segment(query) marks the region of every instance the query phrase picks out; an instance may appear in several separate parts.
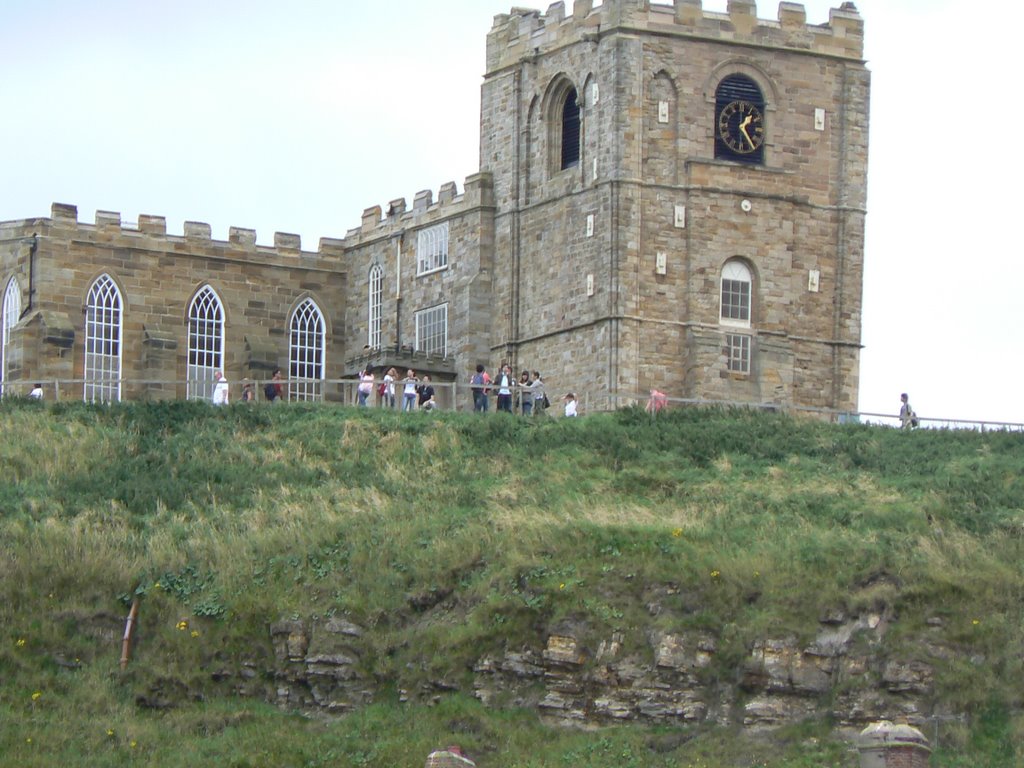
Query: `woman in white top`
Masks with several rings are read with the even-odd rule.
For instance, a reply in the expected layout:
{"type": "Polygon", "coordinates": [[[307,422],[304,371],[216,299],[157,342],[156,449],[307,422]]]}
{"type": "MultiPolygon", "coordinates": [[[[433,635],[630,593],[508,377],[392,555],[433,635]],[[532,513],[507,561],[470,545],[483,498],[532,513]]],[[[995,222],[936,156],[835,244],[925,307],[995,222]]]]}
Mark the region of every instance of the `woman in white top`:
{"type": "Polygon", "coordinates": [[[388,407],[393,409],[395,406],[395,381],[397,377],[397,370],[393,367],[386,372],[383,380],[384,385],[381,407],[388,407]]]}
{"type": "Polygon", "coordinates": [[[577,401],[574,393],[569,392],[565,397],[565,402],[564,413],[565,417],[577,417],[577,401]]]}
{"type": "Polygon", "coordinates": [[[414,370],[409,369],[405,378],[403,381],[404,385],[403,396],[403,411],[412,411],[416,409],[417,393],[417,387],[419,383],[414,370]]]}

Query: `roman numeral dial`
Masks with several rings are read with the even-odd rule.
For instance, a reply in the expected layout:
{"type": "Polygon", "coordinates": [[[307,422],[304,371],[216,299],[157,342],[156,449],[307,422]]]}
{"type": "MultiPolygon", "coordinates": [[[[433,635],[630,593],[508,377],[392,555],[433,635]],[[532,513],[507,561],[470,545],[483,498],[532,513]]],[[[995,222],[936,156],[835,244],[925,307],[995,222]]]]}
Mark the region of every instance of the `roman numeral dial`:
{"type": "Polygon", "coordinates": [[[723,107],[719,113],[718,130],[721,141],[732,151],[738,154],[749,154],[755,152],[764,142],[765,129],[763,114],[758,107],[748,101],[733,101],[723,107]]]}

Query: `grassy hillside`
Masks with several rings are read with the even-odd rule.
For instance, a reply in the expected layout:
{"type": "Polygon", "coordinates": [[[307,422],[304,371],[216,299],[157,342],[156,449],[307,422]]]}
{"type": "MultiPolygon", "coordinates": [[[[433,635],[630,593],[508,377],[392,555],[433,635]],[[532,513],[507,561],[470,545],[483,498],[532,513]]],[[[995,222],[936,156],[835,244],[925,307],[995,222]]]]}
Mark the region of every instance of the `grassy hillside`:
{"type": "Polygon", "coordinates": [[[888,641],[896,646],[924,626],[939,626],[944,645],[957,650],[936,673],[933,712],[966,715],[939,722],[936,767],[1020,765],[1024,735],[1024,436],[828,425],[759,413],[678,409],[654,421],[638,409],[568,421],[459,414],[411,414],[306,406],[212,408],[202,403],[141,404],[102,408],[5,400],[0,409],[0,763],[23,766],[190,766],[205,762],[234,766],[420,766],[429,750],[457,740],[484,766],[855,766],[856,757],[825,721],[797,723],[756,737],[728,727],[654,729],[624,726],[592,732],[546,727],[533,711],[484,709],[472,696],[471,667],[484,653],[535,644],[546,629],[570,621],[596,638],[618,633],[624,647],[642,654],[647,634],[658,629],[702,629],[718,638],[713,674],[730,677],[757,639],[785,634],[807,640],[824,611],[880,611],[899,620],[888,641]],[[225,689],[215,671],[268,648],[268,624],[281,619],[343,617],[365,628],[372,650],[359,663],[380,691],[375,704],[339,720],[300,717],[225,689]],[[132,597],[141,596],[140,638],[128,671],[119,672],[120,632],[132,597]],[[686,610],[655,616],[644,605],[649,589],[666,583],[679,593],[686,610]],[[155,709],[139,705],[153,688],[180,690],[174,705],[155,709]],[[444,695],[424,696],[442,679],[444,695]]]}

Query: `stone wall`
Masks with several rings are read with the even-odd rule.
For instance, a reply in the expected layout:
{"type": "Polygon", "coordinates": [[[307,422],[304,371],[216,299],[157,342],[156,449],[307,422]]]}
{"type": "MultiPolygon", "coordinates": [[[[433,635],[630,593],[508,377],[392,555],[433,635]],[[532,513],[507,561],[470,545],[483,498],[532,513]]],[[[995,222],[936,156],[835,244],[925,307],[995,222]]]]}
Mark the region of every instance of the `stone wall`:
{"type": "Polygon", "coordinates": [[[429,373],[436,381],[467,380],[478,362],[491,365],[492,354],[488,343],[496,310],[492,295],[494,221],[490,174],[478,174],[467,179],[461,196],[453,182],[442,186],[436,202],[430,190],[417,193],[410,211],[404,198],[392,201],[385,213],[377,206],[364,211],[362,226],[345,233],[346,263],[351,265],[351,299],[345,307],[346,347],[350,351],[345,368],[347,375],[356,375],[365,361],[356,353],[368,343],[368,298],[370,269],[380,267],[384,279],[380,349],[370,352],[370,362],[379,368],[394,365],[404,374],[405,366],[429,373]],[[447,304],[448,320],[448,359],[419,359],[400,352],[415,348],[417,311],[447,304]],[[442,224],[448,225],[448,261],[447,268],[417,275],[418,232],[442,224]]]}
{"type": "MultiPolygon", "coordinates": [[[[209,224],[186,221],[183,235],[168,235],[163,217],[141,216],[136,226],[123,224],[119,213],[97,211],[94,224],[79,223],[74,205],[54,204],[50,218],[1,225],[0,236],[8,245],[0,250],[0,273],[20,285],[24,318],[12,331],[8,379],[81,379],[84,374],[84,312],[88,291],[98,277],[109,274],[121,294],[123,326],[121,340],[122,377],[131,383],[122,396],[128,399],[151,397],[184,397],[184,387],[158,383],[185,381],[187,374],[187,320],[190,301],[203,286],[210,285],[222,302],[225,318],[225,371],[230,381],[237,382],[243,377],[268,378],[274,366],[288,367],[288,325],[293,309],[308,296],[322,309],[326,322],[326,378],[341,377],[345,318],[338,310],[346,305],[346,274],[340,246],[327,240],[318,252],[303,251],[298,236],[277,232],[274,247],[257,246],[255,231],[232,227],[228,241],[212,240],[209,224]],[[18,242],[35,234],[39,245],[31,260],[18,242]]],[[[62,394],[81,397],[80,383],[62,394]]]]}
{"type": "MultiPolygon", "coordinates": [[[[312,297],[327,319],[326,379],[352,377],[366,365],[425,371],[438,381],[467,381],[477,363],[541,371],[551,390],[593,393],[592,408],[620,405],[655,386],[673,396],[856,410],[858,387],[867,155],[869,75],[862,60],[863,22],[850,2],[831,12],[828,24],[808,25],[802,5],[782,2],[776,20],[758,20],[752,0],[731,0],[728,14],[705,12],[698,0],[661,5],[642,0],[575,1],[570,11],[557,1],[546,12],[517,8],[493,19],[481,103],[480,173],[467,179],[462,195],[454,182],[416,195],[410,208],[403,198],[365,209],[360,226],[308,253],[295,235],[276,233],[273,247],[257,247],[253,230],[232,228],[227,242],[214,241],[207,224],[186,221],[183,236],[168,235],[161,216],[141,216],[137,226],[124,226],[118,213],[98,211],[94,224],[79,223],[74,206],[54,205],[51,218],[0,224],[0,280],[16,280],[32,312],[24,315],[5,350],[8,380],[80,378],[83,372],[82,309],[91,281],[108,273],[124,294],[123,378],[182,381],[186,374],[185,312],[199,287],[210,284],[226,306],[228,378],[259,377],[287,360],[289,315],[302,299],[312,297]],[[762,165],[715,159],[715,90],[732,73],[750,77],[764,94],[767,131],[762,165]],[[719,299],[723,266],[732,259],[744,263],[753,275],[749,373],[729,370],[719,299]],[[447,349],[427,356],[417,350],[416,312],[433,307],[447,308],[447,349]],[[418,233],[441,225],[449,228],[448,266],[418,275],[418,233]],[[563,170],[560,155],[562,107],[570,96],[580,108],[580,161],[563,170]],[[375,267],[383,274],[380,341],[371,341],[368,280],[375,267]],[[38,234],[35,259],[25,257],[32,233],[38,234]]],[[[183,396],[175,390],[146,385],[122,396],[183,396]]]]}
{"type": "Polygon", "coordinates": [[[612,0],[595,9],[590,2],[576,2],[570,14],[557,2],[545,14],[521,8],[497,17],[488,40],[488,68],[481,102],[481,165],[493,172],[497,213],[494,298],[505,309],[504,326],[492,341],[519,369],[543,360],[542,371],[576,378],[575,388],[643,393],[652,386],[693,397],[766,401],[852,410],[856,408],[867,159],[868,74],[861,60],[863,24],[852,5],[832,12],[828,25],[807,25],[803,6],[784,2],[776,22],[757,21],[753,2],[732,2],[728,14],[704,13],[698,1],[659,7],[639,0],[612,0]],[[763,166],[714,160],[714,98],[716,82],[734,72],[755,79],[765,96],[769,129],[763,166]],[[725,370],[724,334],[719,325],[719,280],[724,262],[741,257],[755,273],[752,373],[738,376],[725,370]],[[563,171],[558,164],[559,99],[575,88],[582,119],[580,163],[563,171]],[[604,345],[592,356],[576,347],[571,369],[546,367],[583,329],[603,337],[604,345]]]}

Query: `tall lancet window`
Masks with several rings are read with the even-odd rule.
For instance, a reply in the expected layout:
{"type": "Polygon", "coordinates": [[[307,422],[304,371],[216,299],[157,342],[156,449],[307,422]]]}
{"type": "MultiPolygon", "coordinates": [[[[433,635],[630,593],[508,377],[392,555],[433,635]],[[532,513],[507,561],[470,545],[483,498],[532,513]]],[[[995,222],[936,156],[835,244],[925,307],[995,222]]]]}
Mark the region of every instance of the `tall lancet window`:
{"type": "Polygon", "coordinates": [[[383,286],[384,278],[383,268],[379,264],[372,267],[369,274],[368,301],[368,338],[367,343],[371,349],[380,349],[381,343],[383,286]]]}
{"type": "Polygon", "coordinates": [[[215,291],[209,286],[204,286],[195,296],[189,308],[188,321],[188,340],[187,395],[188,399],[210,399],[213,391],[215,372],[223,371],[224,357],[224,315],[221,302],[215,291]]]}
{"type": "Polygon", "coordinates": [[[576,89],[571,89],[566,95],[562,107],[561,166],[561,170],[577,166],[580,159],[580,138],[581,116],[576,89]]]}
{"type": "Polygon", "coordinates": [[[8,359],[8,348],[12,329],[17,323],[20,317],[21,309],[21,292],[16,278],[11,278],[7,285],[4,296],[2,318],[2,338],[0,338],[0,395],[4,392],[3,387],[7,377],[8,359]]]}
{"type": "Polygon", "coordinates": [[[85,402],[102,403],[116,402],[121,399],[121,375],[122,299],[116,284],[109,275],[104,274],[93,283],[87,297],[85,323],[84,398],[85,402]]]}
{"type": "Polygon", "coordinates": [[[325,351],[325,324],[322,312],[312,299],[306,298],[293,313],[290,328],[289,363],[289,376],[292,381],[290,391],[292,399],[318,401],[322,399],[322,390],[325,367],[324,361],[325,351]]]}

